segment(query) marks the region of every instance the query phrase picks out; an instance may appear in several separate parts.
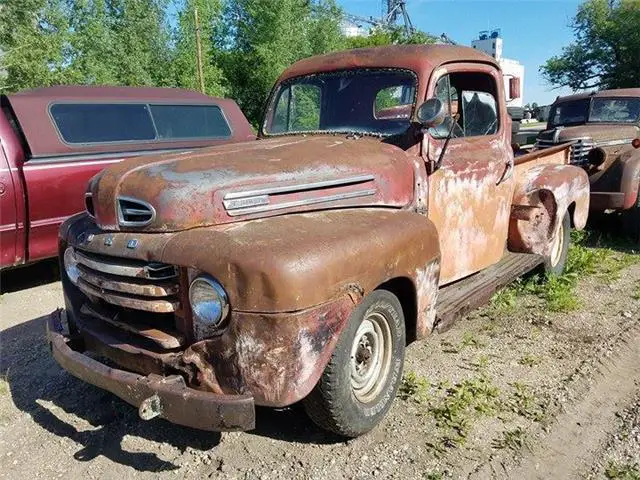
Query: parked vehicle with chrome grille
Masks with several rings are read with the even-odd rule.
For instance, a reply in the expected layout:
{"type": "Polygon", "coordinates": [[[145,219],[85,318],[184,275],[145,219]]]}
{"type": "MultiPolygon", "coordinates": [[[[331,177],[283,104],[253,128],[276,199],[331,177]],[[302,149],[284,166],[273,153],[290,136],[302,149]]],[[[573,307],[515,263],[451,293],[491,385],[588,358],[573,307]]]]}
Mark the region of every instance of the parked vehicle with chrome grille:
{"type": "Polygon", "coordinates": [[[59,86],[0,96],[0,268],[13,267],[56,256],[58,230],[64,219],[84,209],[84,194],[88,180],[105,167],[126,158],[163,151],[171,152],[246,140],[255,137],[248,122],[236,104],[232,100],[213,98],[191,91],[176,89],[115,87],[59,86]]]}
{"type": "Polygon", "coordinates": [[[581,166],[588,172],[591,185],[591,209],[598,212],[611,211],[623,212],[623,218],[629,231],[636,240],[640,241],[640,88],[631,88],[559,97],[551,107],[546,130],[539,134],[536,145],[541,149],[567,142],[573,142],[571,149],[571,160],[573,164],[581,166]]]}
{"type": "Polygon", "coordinates": [[[514,158],[510,144],[511,126],[504,98],[502,73],[494,59],[469,47],[415,45],[360,49],[301,60],[285,71],[272,91],[258,141],[214,147],[187,154],[139,157],[109,167],[92,179],[87,190],[93,201],[92,210],[65,221],[59,233],[66,309],[48,321],[48,336],[55,359],[74,375],[110,391],[139,408],[142,419],[161,417],[176,423],[209,430],[247,430],[255,427],[255,405],[284,408],[301,400],[310,417],[321,427],[345,436],[358,436],[372,429],[388,411],[401,381],[406,344],[448,328],[456,318],[488,300],[495,290],[535,267],[558,273],[565,265],[571,225],[583,228],[588,213],[589,187],[586,172],[568,164],[569,148],[564,145],[514,158]],[[87,355],[87,351],[107,358],[120,368],[109,367],[87,355]]]}

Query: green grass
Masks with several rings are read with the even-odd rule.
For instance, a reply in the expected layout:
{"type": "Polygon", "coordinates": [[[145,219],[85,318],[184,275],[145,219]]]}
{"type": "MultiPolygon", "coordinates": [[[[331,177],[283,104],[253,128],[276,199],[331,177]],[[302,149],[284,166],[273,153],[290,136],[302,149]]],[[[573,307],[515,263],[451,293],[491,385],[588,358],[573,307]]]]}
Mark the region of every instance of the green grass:
{"type": "Polygon", "coordinates": [[[546,418],[545,411],[545,402],[537,397],[529,386],[519,382],[512,383],[513,389],[503,402],[503,410],[512,412],[524,418],[538,422],[542,422],[546,418]]]}
{"type": "MultiPolygon", "coordinates": [[[[640,261],[640,255],[623,245],[615,249],[608,246],[603,246],[603,240],[609,245],[617,245],[614,241],[589,231],[571,231],[572,242],[569,248],[565,272],[559,276],[550,276],[542,278],[538,275],[534,275],[525,280],[519,280],[496,293],[491,300],[490,307],[496,314],[507,315],[513,313],[517,306],[518,298],[523,295],[532,294],[543,300],[545,309],[554,312],[566,312],[576,310],[581,306],[576,291],[578,280],[586,276],[593,276],[605,283],[609,283],[619,278],[620,272],[631,265],[640,261]]],[[[640,286],[634,296],[640,298],[640,286]]]]}
{"type": "Polygon", "coordinates": [[[532,367],[538,365],[541,361],[540,357],[529,354],[524,354],[517,362],[521,365],[532,367]]]}
{"type": "Polygon", "coordinates": [[[492,440],[492,447],[496,449],[503,449],[507,448],[516,451],[522,448],[526,443],[526,432],[519,426],[511,430],[507,430],[502,432],[502,437],[492,440]]]}
{"type": "Polygon", "coordinates": [[[640,480],[640,465],[636,463],[632,465],[630,464],[619,464],[615,462],[611,461],[605,469],[605,477],[609,479],[616,480],[640,480]]]}

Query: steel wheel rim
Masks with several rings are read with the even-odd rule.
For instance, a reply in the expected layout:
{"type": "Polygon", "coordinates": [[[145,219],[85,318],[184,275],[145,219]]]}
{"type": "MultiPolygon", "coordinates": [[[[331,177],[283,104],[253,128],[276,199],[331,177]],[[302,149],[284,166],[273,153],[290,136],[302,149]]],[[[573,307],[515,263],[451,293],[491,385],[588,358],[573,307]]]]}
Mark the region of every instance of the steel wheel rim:
{"type": "Polygon", "coordinates": [[[384,387],[390,369],[392,352],[392,335],[387,318],[381,312],[370,312],[359,326],[352,345],[350,367],[352,391],[357,400],[363,403],[368,403],[375,399],[384,387]]]}
{"type": "Polygon", "coordinates": [[[550,260],[551,260],[551,265],[555,267],[559,262],[562,255],[564,243],[564,226],[562,222],[561,222],[558,227],[553,241],[550,260]]]}

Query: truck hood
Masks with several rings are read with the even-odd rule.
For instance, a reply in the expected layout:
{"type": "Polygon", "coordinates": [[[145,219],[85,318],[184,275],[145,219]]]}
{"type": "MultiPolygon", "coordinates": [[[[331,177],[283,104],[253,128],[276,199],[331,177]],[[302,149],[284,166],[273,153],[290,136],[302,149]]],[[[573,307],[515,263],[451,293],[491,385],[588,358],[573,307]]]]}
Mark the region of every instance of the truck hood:
{"type": "Polygon", "coordinates": [[[89,187],[90,205],[99,226],[104,230],[175,231],[295,212],[359,206],[377,206],[402,207],[410,204],[413,199],[414,174],[412,165],[404,151],[374,138],[349,139],[342,136],[312,136],[308,137],[285,137],[216,147],[179,154],[140,157],[122,162],[104,170],[92,180],[89,187]]]}
{"type": "Polygon", "coordinates": [[[613,124],[586,124],[577,126],[565,127],[558,127],[541,132],[538,137],[539,139],[556,143],[562,143],[583,138],[591,138],[597,147],[601,143],[626,140],[630,141],[639,135],[640,131],[637,125],[613,124]]]}

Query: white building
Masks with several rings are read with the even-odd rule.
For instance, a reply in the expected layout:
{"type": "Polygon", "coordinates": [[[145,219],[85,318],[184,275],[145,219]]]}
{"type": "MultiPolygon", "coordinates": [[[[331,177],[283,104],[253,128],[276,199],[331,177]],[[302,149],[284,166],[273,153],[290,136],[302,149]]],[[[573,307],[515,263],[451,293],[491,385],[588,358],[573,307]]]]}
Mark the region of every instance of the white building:
{"type": "Polygon", "coordinates": [[[347,20],[343,20],[340,24],[340,28],[342,33],[345,37],[368,36],[369,31],[361,26],[351,22],[347,20]]]}
{"type": "Polygon", "coordinates": [[[491,32],[486,31],[480,32],[479,38],[472,41],[472,47],[488,54],[495,58],[498,62],[503,72],[504,78],[504,85],[507,98],[507,106],[512,107],[523,107],[524,77],[525,71],[523,65],[516,60],[510,59],[503,57],[503,40],[498,29],[491,32]],[[520,94],[519,98],[510,98],[509,95],[511,79],[519,79],[520,94]]]}

